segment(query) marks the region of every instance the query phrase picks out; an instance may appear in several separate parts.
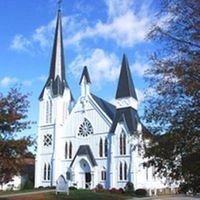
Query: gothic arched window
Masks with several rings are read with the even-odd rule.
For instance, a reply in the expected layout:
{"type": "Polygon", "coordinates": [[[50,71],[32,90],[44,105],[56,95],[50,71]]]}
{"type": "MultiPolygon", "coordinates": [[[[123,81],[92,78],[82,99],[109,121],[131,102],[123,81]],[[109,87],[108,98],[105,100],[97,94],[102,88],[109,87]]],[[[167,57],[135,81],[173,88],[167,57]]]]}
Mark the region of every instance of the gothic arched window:
{"type": "Polygon", "coordinates": [[[79,127],[78,137],[79,136],[86,137],[92,134],[93,134],[93,128],[90,122],[85,117],[83,122],[79,127]]]}
{"type": "Polygon", "coordinates": [[[100,138],[99,147],[99,157],[102,157],[103,155],[103,143],[102,138],[100,138]]]}
{"type": "Polygon", "coordinates": [[[120,135],[120,139],[119,143],[121,144],[119,144],[120,150],[120,155],[125,155],[126,153],[126,136],[123,130],[122,133],[120,135]]]}
{"type": "Polygon", "coordinates": [[[106,171],[105,166],[101,172],[101,180],[106,180],[106,171]]]}
{"type": "Polygon", "coordinates": [[[46,174],[47,176],[46,172],[47,168],[45,163],[44,165],[43,174],[43,179],[46,180],[46,174]]]}
{"type": "Polygon", "coordinates": [[[65,159],[69,158],[68,157],[68,143],[66,141],[65,146],[65,159]]]}
{"type": "Polygon", "coordinates": [[[70,141],[69,148],[69,157],[71,160],[72,156],[72,143],[70,141]]]}
{"type": "Polygon", "coordinates": [[[125,161],[124,166],[124,180],[127,180],[127,165],[125,161]]]}
{"type": "Polygon", "coordinates": [[[50,180],[50,176],[51,172],[50,164],[48,164],[47,176],[47,180],[50,180]]]}
{"type": "Polygon", "coordinates": [[[104,148],[104,153],[105,157],[107,157],[108,147],[108,145],[107,138],[105,139],[104,148]]]}
{"type": "Polygon", "coordinates": [[[119,171],[119,179],[122,180],[123,178],[122,164],[122,162],[120,162],[119,171]]]}

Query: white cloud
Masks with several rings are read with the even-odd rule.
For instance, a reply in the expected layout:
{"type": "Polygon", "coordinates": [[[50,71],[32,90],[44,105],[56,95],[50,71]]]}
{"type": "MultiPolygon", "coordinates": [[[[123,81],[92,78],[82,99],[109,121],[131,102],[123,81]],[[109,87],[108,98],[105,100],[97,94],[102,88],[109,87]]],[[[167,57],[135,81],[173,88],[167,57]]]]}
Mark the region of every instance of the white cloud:
{"type": "Polygon", "coordinates": [[[149,69],[150,66],[149,65],[145,63],[140,60],[136,60],[130,67],[132,72],[135,74],[137,74],[137,75],[142,77],[142,75],[143,77],[147,69],[149,69]]]}
{"type": "Polygon", "coordinates": [[[10,85],[18,82],[18,79],[13,77],[9,77],[7,76],[3,78],[0,80],[0,87],[5,87],[10,86],[10,85]]]}
{"type": "Polygon", "coordinates": [[[80,77],[84,65],[86,65],[88,68],[90,75],[91,79],[94,83],[98,85],[108,81],[113,81],[117,79],[119,74],[119,69],[120,63],[118,58],[115,54],[111,53],[111,54],[105,52],[101,49],[94,49],[94,50],[85,55],[78,55],[70,65],[69,67],[71,72],[77,77],[80,77]]]}
{"type": "Polygon", "coordinates": [[[15,35],[13,40],[12,41],[10,45],[10,48],[18,51],[27,51],[31,44],[31,41],[30,41],[22,35],[20,34],[16,35],[15,35]]]}
{"type": "Polygon", "coordinates": [[[144,91],[141,90],[137,88],[134,90],[136,90],[136,94],[138,99],[138,102],[139,104],[144,101],[145,96],[144,91]]]}
{"type": "Polygon", "coordinates": [[[42,75],[38,77],[37,76],[37,80],[42,81],[40,82],[45,82],[47,80],[47,76],[46,75],[42,75]]]}
{"type": "Polygon", "coordinates": [[[25,80],[21,83],[25,86],[32,86],[33,82],[32,80],[25,80]]]}

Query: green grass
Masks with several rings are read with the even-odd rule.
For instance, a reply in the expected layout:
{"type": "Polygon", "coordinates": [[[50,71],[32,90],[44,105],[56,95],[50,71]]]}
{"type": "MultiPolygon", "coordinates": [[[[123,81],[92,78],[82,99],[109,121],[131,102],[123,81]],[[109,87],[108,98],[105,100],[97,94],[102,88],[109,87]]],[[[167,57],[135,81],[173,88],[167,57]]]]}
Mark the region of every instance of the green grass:
{"type": "Polygon", "coordinates": [[[54,192],[52,192],[45,195],[47,195],[47,199],[49,200],[53,199],[58,200],[66,200],[64,199],[71,200],[124,200],[129,198],[130,200],[130,196],[127,196],[123,194],[116,194],[108,192],[95,192],[87,190],[71,190],[69,196],[68,195],[64,193],[60,193],[56,195],[54,192]]]}

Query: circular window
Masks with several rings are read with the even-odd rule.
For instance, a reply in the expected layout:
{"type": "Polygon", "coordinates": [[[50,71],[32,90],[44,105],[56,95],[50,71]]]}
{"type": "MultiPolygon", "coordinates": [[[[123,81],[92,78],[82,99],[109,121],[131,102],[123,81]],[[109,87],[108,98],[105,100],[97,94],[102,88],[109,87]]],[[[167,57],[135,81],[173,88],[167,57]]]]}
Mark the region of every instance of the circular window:
{"type": "Polygon", "coordinates": [[[93,129],[91,123],[86,119],[85,118],[83,122],[79,127],[79,129],[78,136],[87,137],[89,135],[93,134],[93,129]]]}

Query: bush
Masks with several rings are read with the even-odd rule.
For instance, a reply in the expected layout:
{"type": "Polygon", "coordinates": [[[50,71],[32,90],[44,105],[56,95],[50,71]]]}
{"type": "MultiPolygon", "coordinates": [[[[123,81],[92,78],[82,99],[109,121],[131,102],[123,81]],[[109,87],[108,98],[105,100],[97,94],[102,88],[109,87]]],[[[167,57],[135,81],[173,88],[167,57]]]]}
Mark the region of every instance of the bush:
{"type": "Polygon", "coordinates": [[[114,193],[120,194],[124,193],[124,190],[121,188],[117,189],[115,188],[111,188],[109,191],[109,192],[114,193]]]}
{"type": "Polygon", "coordinates": [[[146,190],[141,188],[142,189],[138,189],[135,191],[135,195],[140,197],[144,197],[147,196],[147,191],[146,190]]]}
{"type": "Polygon", "coordinates": [[[33,183],[29,178],[25,178],[25,179],[21,187],[22,190],[29,189],[33,189],[34,187],[33,183]]]}
{"type": "Polygon", "coordinates": [[[70,186],[69,189],[70,190],[76,190],[78,189],[74,186],[70,186]]]}
{"type": "Polygon", "coordinates": [[[124,188],[125,193],[130,194],[134,193],[134,186],[132,182],[127,182],[125,187],[124,188]]]}
{"type": "Polygon", "coordinates": [[[100,191],[104,191],[103,185],[99,183],[99,184],[96,185],[95,190],[95,191],[99,192],[100,191]]]}

